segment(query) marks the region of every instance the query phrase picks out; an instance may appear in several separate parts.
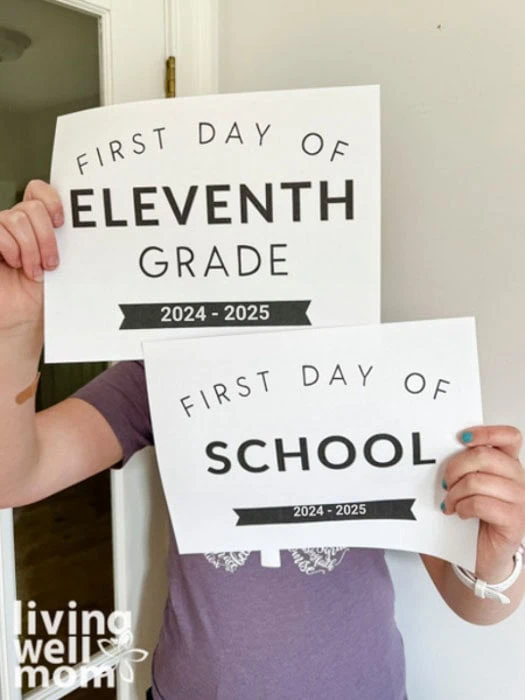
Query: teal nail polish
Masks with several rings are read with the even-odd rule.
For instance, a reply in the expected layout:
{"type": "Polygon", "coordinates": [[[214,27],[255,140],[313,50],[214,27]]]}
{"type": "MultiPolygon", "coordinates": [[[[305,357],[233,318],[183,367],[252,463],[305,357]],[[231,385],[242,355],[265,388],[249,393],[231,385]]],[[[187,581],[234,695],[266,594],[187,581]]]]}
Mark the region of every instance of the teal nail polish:
{"type": "Polygon", "coordinates": [[[463,442],[465,443],[469,443],[473,441],[473,436],[472,432],[468,431],[464,431],[461,437],[463,442]]]}
{"type": "Polygon", "coordinates": [[[442,501],[440,505],[441,511],[444,513],[446,509],[446,506],[445,501],[442,501]]]}
{"type": "Polygon", "coordinates": [[[442,482],[442,488],[445,490],[449,489],[448,488],[448,486],[446,481],[443,477],[442,482]]]}

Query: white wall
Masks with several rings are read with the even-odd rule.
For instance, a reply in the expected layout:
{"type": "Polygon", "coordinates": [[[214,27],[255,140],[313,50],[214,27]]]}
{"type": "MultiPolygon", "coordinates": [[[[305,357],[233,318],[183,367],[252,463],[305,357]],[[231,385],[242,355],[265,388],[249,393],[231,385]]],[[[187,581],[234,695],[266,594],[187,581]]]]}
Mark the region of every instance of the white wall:
{"type": "MultiPolygon", "coordinates": [[[[402,0],[393,4],[378,0],[219,0],[219,88],[221,92],[267,89],[379,83],[382,89],[383,213],[383,321],[476,315],[477,321],[486,422],[509,422],[525,429],[525,325],[522,318],[525,299],[525,217],[522,204],[525,179],[525,80],[523,70],[523,28],[525,24],[525,5],[517,0],[460,0],[402,0]]],[[[508,621],[491,628],[476,628],[456,618],[440,600],[415,555],[394,554],[389,559],[397,587],[398,619],[406,644],[410,700],[442,700],[448,698],[523,700],[525,681],[519,675],[525,659],[525,605],[508,621]]]]}

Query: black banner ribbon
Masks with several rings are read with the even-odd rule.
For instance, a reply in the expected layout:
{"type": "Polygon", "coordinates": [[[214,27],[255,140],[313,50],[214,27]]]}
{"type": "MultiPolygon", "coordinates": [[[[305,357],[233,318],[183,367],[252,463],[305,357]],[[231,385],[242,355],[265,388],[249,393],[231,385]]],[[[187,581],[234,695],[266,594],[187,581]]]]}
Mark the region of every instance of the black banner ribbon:
{"type": "Polygon", "coordinates": [[[238,509],[233,509],[239,518],[235,526],[302,523],[329,521],[370,520],[417,520],[412,510],[416,499],[396,499],[392,500],[368,501],[350,503],[318,504],[238,509]]]}
{"type": "Polygon", "coordinates": [[[307,313],[311,300],[296,300],[294,301],[246,301],[224,302],[180,302],[118,304],[124,316],[119,330],[174,328],[261,326],[311,326],[307,313]]]}

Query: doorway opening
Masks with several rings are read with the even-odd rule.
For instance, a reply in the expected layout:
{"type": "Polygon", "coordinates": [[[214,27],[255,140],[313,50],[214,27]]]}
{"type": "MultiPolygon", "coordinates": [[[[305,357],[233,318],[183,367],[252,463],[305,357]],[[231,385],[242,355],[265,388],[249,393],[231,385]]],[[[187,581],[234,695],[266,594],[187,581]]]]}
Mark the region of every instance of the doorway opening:
{"type": "MultiPolygon", "coordinates": [[[[48,180],[56,119],[59,115],[100,106],[99,63],[99,30],[97,17],[42,0],[3,0],[0,6],[0,29],[4,38],[0,48],[0,209],[9,208],[22,199],[25,187],[32,178],[48,180]]],[[[52,615],[61,611],[69,611],[73,601],[77,611],[99,611],[108,617],[114,608],[113,565],[111,519],[110,476],[108,470],[43,501],[13,510],[16,566],[16,591],[19,604],[21,634],[19,638],[21,646],[29,638],[28,611],[34,601],[37,611],[47,611],[52,615]]],[[[65,398],[106,368],[104,363],[43,366],[37,402],[38,410],[46,408],[65,398]]],[[[65,623],[50,635],[40,618],[35,635],[40,640],[55,639],[68,643],[68,629],[65,623]]],[[[92,698],[93,688],[76,689],[68,696],[78,698],[92,698]]],[[[98,699],[103,700],[116,698],[115,689],[96,689],[98,699]]],[[[22,691],[27,692],[35,688],[28,677],[23,677],[22,691]]],[[[43,657],[38,662],[52,674],[56,667],[43,657]]],[[[99,651],[95,636],[90,638],[92,655],[99,651]]]]}

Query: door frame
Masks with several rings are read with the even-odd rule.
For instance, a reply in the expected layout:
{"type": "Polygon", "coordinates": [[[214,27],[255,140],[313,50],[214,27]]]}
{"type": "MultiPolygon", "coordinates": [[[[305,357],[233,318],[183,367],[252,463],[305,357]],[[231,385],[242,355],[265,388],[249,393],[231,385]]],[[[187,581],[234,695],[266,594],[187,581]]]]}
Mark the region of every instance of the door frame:
{"type": "MultiPolygon", "coordinates": [[[[218,91],[218,0],[142,0],[142,6],[125,0],[45,0],[45,1],[97,17],[99,22],[99,78],[101,105],[107,105],[139,99],[152,99],[164,96],[164,62],[168,56],[175,56],[177,61],[177,96],[214,93],[218,91]],[[133,16],[136,25],[136,14],[151,13],[152,6],[162,19],[163,42],[158,46],[162,57],[154,73],[143,70],[133,42],[126,38],[126,15],[133,16]],[[147,94],[136,95],[136,84],[146,87],[147,94]],[[130,62],[134,67],[133,80],[128,79],[130,62]]],[[[134,457],[126,469],[111,472],[111,494],[113,541],[114,610],[131,610],[134,623],[141,619],[141,607],[145,598],[144,589],[146,561],[140,562],[138,568],[142,574],[137,577],[137,539],[147,546],[147,533],[161,532],[167,545],[167,511],[163,503],[159,476],[152,450],[146,450],[134,457]],[[131,507],[132,497],[141,494],[142,509],[131,507]]],[[[13,515],[12,509],[0,510],[0,697],[4,700],[22,700],[21,690],[15,687],[14,606],[16,599],[16,578],[13,515]]],[[[74,689],[49,688],[37,689],[24,695],[24,700],[52,700],[66,696],[74,689]]],[[[131,700],[144,696],[133,686],[119,682],[117,693],[119,700],[131,700]]],[[[166,548],[161,547],[160,559],[166,548]]]]}

